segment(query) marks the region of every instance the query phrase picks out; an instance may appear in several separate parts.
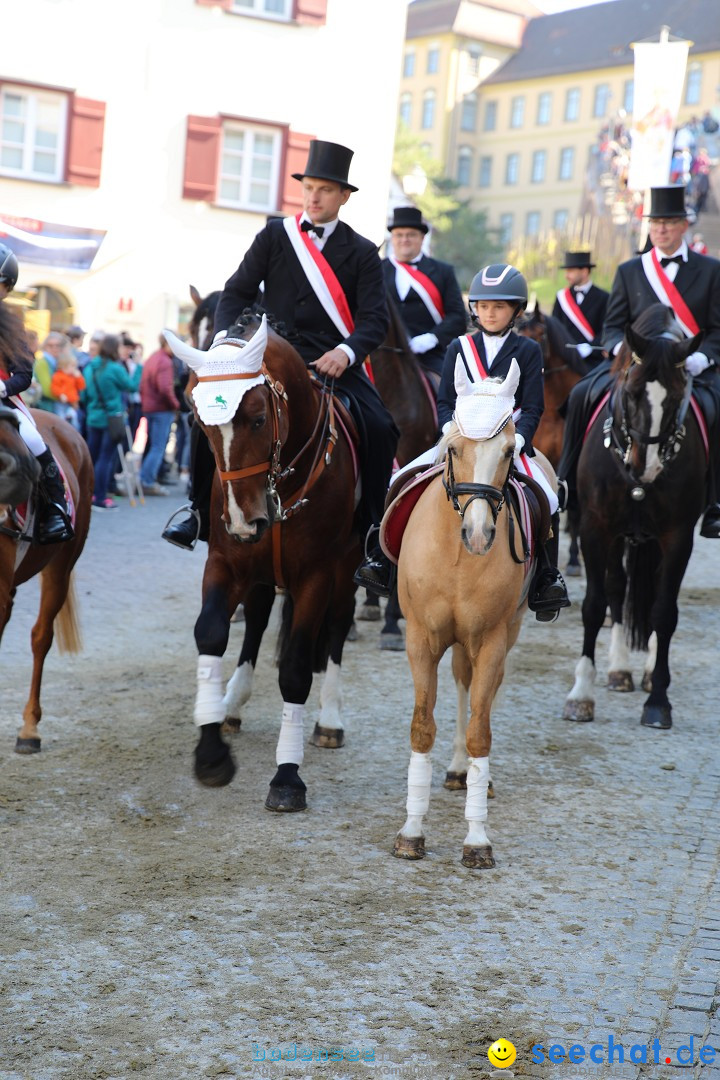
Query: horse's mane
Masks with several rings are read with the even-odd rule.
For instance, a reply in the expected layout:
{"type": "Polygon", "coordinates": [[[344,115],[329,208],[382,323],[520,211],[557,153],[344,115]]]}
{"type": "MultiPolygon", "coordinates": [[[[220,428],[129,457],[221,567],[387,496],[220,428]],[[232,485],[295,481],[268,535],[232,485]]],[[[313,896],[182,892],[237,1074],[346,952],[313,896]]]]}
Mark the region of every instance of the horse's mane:
{"type": "Polygon", "coordinates": [[[271,313],[267,312],[260,308],[245,308],[234,324],[228,331],[228,336],[240,337],[249,326],[259,326],[263,314],[265,314],[268,326],[279,336],[291,342],[293,335],[288,332],[285,323],[279,320],[271,313]]]}
{"type": "Polygon", "coordinates": [[[11,364],[20,357],[27,357],[28,365],[33,362],[27,344],[23,323],[7,303],[0,301],[0,366],[4,366],[5,361],[11,364]]]}
{"type": "MultiPolygon", "coordinates": [[[[672,309],[659,302],[648,307],[631,325],[631,331],[647,342],[648,346],[643,355],[643,364],[637,367],[642,370],[644,381],[657,380],[667,386],[678,379],[679,370],[677,345],[687,340],[673,313],[672,309]]],[[[628,343],[626,335],[612,365],[611,372],[615,377],[622,377],[632,362],[633,351],[628,343]]]]}

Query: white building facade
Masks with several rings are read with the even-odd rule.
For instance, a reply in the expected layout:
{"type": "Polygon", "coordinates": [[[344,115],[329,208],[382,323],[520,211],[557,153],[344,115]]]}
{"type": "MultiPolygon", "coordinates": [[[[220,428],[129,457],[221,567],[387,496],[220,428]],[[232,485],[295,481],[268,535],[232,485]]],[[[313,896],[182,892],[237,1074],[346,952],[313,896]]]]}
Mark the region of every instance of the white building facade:
{"type": "Polygon", "coordinates": [[[299,211],[300,184],[288,177],[304,167],[310,137],[339,142],[356,151],[349,178],[359,188],[343,211],[344,220],[380,245],[384,237],[406,12],[405,0],[129,0],[114,10],[95,0],[22,0],[3,14],[5,48],[0,73],[0,240],[17,252],[21,267],[18,292],[27,296],[26,321],[40,330],[63,329],[71,322],[112,332],[127,330],[151,352],[163,327],[182,327],[192,283],[202,295],[222,287],[270,213],[299,211]]]}

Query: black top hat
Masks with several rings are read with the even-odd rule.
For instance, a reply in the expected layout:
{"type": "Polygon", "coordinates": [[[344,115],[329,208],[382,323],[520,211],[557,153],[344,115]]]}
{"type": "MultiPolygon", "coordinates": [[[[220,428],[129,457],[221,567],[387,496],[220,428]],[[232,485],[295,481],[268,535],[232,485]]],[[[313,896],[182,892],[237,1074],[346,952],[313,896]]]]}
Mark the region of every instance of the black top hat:
{"type": "Polygon", "coordinates": [[[354,152],[339,144],[318,140],[312,140],[310,144],[306,168],[303,173],[292,173],[293,178],[300,180],[306,177],[329,180],[337,183],[353,192],[359,189],[348,182],[348,176],[350,165],[354,152]]]}
{"type": "Polygon", "coordinates": [[[407,228],[416,229],[425,234],[429,231],[429,227],[422,219],[421,210],[413,206],[394,207],[392,220],[387,224],[388,231],[398,228],[407,228]]]}
{"type": "Polygon", "coordinates": [[[565,261],[562,268],[566,269],[571,268],[592,268],[597,265],[591,261],[591,253],[587,251],[580,251],[576,252],[565,252],[565,261]]]}
{"type": "Polygon", "coordinates": [[[684,218],[688,215],[685,206],[685,189],[681,184],[663,187],[654,187],[650,189],[650,207],[648,212],[642,216],[652,218],[684,218]]]}

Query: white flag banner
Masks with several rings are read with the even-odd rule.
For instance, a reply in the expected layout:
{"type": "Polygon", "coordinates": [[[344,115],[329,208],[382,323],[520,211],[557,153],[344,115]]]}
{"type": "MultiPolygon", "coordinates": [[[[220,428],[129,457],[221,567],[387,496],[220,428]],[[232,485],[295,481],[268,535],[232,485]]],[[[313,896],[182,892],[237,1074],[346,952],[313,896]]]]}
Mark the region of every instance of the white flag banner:
{"type": "Polygon", "coordinates": [[[628,189],[640,190],[668,185],[673,146],[673,138],[686,70],[689,41],[676,42],[640,43],[634,45],[634,94],[633,125],[631,131],[632,146],[628,180],[628,189]]]}

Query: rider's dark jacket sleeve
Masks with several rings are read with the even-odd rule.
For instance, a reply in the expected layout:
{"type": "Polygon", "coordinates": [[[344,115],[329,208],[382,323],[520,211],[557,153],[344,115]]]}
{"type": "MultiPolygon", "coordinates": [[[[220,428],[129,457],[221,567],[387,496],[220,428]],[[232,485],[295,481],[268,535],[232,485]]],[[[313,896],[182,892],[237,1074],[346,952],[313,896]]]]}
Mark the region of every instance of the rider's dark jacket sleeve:
{"type": "MultiPolygon", "coordinates": [[[[511,332],[490,368],[490,377],[507,377],[513,359],[517,360],[520,371],[520,378],[515,397],[515,406],[523,411],[516,424],[516,431],[525,438],[525,452],[530,452],[532,441],[544,410],[543,365],[541,347],[534,341],[511,332]]],[[[438,396],[438,418],[441,427],[453,417],[457,396],[454,377],[456,361],[464,362],[460,341],[456,339],[451,342],[446,353],[438,396]]],[[[485,355],[481,332],[471,335],[485,363],[485,355]]],[[[474,382],[472,372],[466,366],[467,375],[474,382]]]]}
{"type": "Polygon", "coordinates": [[[31,384],[33,371],[33,358],[29,348],[25,348],[13,357],[10,367],[12,369],[6,373],[8,377],[0,376],[5,384],[6,393],[8,397],[18,395],[25,391],[31,384]]]}

